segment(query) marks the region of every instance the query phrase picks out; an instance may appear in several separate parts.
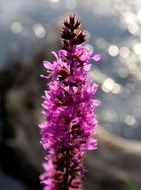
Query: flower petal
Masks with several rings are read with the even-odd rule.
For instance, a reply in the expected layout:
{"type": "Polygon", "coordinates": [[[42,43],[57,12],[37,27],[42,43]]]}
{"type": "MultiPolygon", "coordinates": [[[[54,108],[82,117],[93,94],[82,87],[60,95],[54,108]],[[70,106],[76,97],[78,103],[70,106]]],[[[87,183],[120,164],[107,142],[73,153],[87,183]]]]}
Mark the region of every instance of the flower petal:
{"type": "Polygon", "coordinates": [[[47,61],[43,61],[43,63],[44,67],[48,69],[49,70],[53,70],[53,67],[51,63],[47,61]]]}
{"type": "Polygon", "coordinates": [[[101,54],[95,54],[92,58],[93,60],[97,62],[98,61],[100,61],[102,57],[101,54]]]}

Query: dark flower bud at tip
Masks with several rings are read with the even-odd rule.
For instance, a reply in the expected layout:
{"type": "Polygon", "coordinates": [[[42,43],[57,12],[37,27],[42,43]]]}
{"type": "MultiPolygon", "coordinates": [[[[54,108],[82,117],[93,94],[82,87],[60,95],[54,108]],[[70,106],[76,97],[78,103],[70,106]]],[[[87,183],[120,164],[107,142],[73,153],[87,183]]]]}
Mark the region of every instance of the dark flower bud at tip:
{"type": "Polygon", "coordinates": [[[61,36],[63,39],[70,40],[72,37],[71,33],[68,28],[64,28],[62,31],[61,36]]]}
{"type": "Polygon", "coordinates": [[[65,22],[63,23],[65,27],[69,28],[69,23],[67,21],[63,21],[65,22]]]}
{"type": "Polygon", "coordinates": [[[82,31],[80,31],[78,35],[77,34],[76,38],[74,38],[73,42],[76,46],[77,45],[84,43],[86,40],[86,36],[84,32],[82,31]]]}
{"type": "Polygon", "coordinates": [[[69,17],[70,20],[70,24],[73,26],[75,22],[75,15],[69,17]]]}
{"type": "MultiPolygon", "coordinates": [[[[81,21],[79,19],[75,20],[74,18],[74,21],[64,21],[64,23],[63,23],[65,27],[69,28],[71,31],[78,29],[80,27],[81,21]]],[[[71,19],[70,18],[70,20],[71,20],[71,19]]]]}
{"type": "Polygon", "coordinates": [[[78,18],[75,24],[74,29],[78,29],[81,23],[81,22],[78,18]]]}
{"type": "Polygon", "coordinates": [[[62,41],[62,48],[66,50],[68,50],[75,45],[79,45],[85,42],[86,40],[85,36],[87,35],[82,31],[80,30],[79,29],[81,22],[81,20],[80,19],[76,19],[75,15],[72,16],[70,16],[68,20],[65,20],[63,24],[64,24],[64,26],[61,33],[62,41]]]}

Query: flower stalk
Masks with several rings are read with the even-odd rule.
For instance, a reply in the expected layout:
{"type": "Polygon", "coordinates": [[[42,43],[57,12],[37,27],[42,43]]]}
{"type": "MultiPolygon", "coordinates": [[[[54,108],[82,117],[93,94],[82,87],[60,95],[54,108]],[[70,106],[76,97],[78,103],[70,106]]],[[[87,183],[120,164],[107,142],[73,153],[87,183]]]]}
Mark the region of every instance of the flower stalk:
{"type": "Polygon", "coordinates": [[[92,136],[95,132],[97,120],[93,110],[101,103],[97,100],[93,100],[93,96],[97,89],[97,85],[89,80],[87,72],[91,69],[91,64],[88,62],[92,60],[99,61],[101,57],[99,54],[94,54],[87,49],[83,44],[86,40],[86,34],[80,30],[81,21],[74,16],[69,16],[68,20],[64,20],[61,36],[62,49],[57,52],[53,52],[56,60],[52,63],[45,61],[43,63],[44,67],[47,69],[48,75],[43,77],[51,80],[48,85],[49,89],[45,91],[43,98],[43,113],[45,117],[45,121],[39,125],[41,133],[41,143],[48,154],[45,158],[47,161],[43,164],[45,171],[40,177],[41,183],[45,184],[44,190],[82,190],[82,181],[84,174],[83,158],[86,150],[96,149],[97,142],[92,136]]]}

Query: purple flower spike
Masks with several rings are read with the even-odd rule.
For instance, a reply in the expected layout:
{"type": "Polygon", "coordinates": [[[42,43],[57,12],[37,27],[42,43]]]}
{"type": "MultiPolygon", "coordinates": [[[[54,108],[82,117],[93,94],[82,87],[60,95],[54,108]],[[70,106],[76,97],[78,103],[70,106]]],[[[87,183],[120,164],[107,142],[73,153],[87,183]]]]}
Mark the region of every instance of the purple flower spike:
{"type": "Polygon", "coordinates": [[[46,61],[43,62],[44,67],[46,68],[49,75],[45,76],[41,75],[46,79],[50,79],[50,83],[48,85],[49,89],[45,91],[42,104],[45,121],[39,125],[41,133],[41,142],[44,148],[47,152],[46,161],[43,165],[45,172],[40,177],[41,183],[45,184],[44,190],[82,190],[82,181],[84,174],[83,158],[86,150],[95,150],[98,142],[93,137],[97,123],[97,120],[93,110],[101,103],[97,100],[93,100],[93,96],[96,92],[97,88],[97,84],[91,82],[88,78],[88,72],[92,65],[88,62],[92,60],[99,61],[101,57],[99,54],[94,54],[91,52],[82,44],[86,39],[85,33],[80,30],[81,21],[73,16],[69,16],[69,19],[64,21],[63,28],[61,34],[62,49],[57,52],[52,52],[56,58],[53,63],[46,61]]]}

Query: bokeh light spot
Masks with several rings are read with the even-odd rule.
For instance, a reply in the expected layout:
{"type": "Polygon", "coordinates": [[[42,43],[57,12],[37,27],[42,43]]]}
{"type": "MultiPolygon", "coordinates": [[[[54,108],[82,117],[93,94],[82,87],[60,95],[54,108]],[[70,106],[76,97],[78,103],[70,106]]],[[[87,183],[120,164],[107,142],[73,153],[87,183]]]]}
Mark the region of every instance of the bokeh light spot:
{"type": "Polygon", "coordinates": [[[103,83],[102,86],[102,90],[107,93],[112,92],[113,94],[117,94],[121,92],[121,86],[119,84],[115,83],[113,79],[109,78],[106,78],[103,83]]]}
{"type": "Polygon", "coordinates": [[[13,33],[20,33],[23,29],[23,27],[21,23],[19,22],[15,22],[13,23],[12,23],[10,28],[13,33]]]}
{"type": "Polygon", "coordinates": [[[121,47],[119,51],[120,56],[123,58],[127,58],[129,56],[130,52],[128,48],[126,47],[121,47]]]}
{"type": "Polygon", "coordinates": [[[124,120],[127,125],[130,126],[134,125],[136,122],[136,120],[134,116],[132,115],[128,115],[124,118],[126,119],[124,120]]]}
{"type": "Polygon", "coordinates": [[[108,51],[109,55],[113,56],[117,56],[119,52],[119,48],[115,45],[111,45],[110,47],[109,45],[108,51]]]}
{"type": "Polygon", "coordinates": [[[134,45],[133,49],[136,55],[141,55],[141,43],[138,43],[134,45]]]}
{"type": "Polygon", "coordinates": [[[41,38],[45,37],[46,33],[46,31],[42,24],[36,24],[33,26],[33,30],[35,34],[35,35],[37,38],[41,38]]]}
{"type": "Polygon", "coordinates": [[[131,34],[135,35],[139,30],[140,28],[138,24],[134,23],[130,23],[128,26],[128,30],[131,34]]]}
{"type": "Polygon", "coordinates": [[[115,94],[119,94],[121,90],[121,89],[120,85],[119,85],[115,83],[112,89],[112,92],[115,94]]]}

